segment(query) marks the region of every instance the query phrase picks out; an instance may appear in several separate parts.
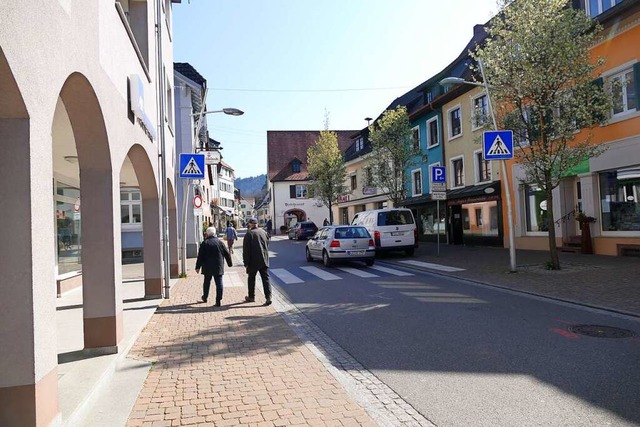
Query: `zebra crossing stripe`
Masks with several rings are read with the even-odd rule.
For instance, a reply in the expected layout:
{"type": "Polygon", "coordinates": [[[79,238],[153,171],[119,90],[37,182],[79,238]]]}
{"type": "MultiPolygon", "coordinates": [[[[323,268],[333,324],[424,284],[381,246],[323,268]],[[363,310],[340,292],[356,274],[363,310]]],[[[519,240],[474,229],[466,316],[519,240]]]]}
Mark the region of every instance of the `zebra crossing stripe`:
{"type": "Polygon", "coordinates": [[[338,276],[328,272],[316,267],[308,266],[310,267],[299,267],[302,269],[324,280],[341,280],[341,277],[338,276]]]}
{"type": "Polygon", "coordinates": [[[286,284],[303,283],[304,281],[291,273],[285,269],[281,268],[277,268],[275,269],[270,269],[270,273],[274,274],[277,277],[286,284]]]}
{"type": "Polygon", "coordinates": [[[411,273],[406,272],[389,268],[388,268],[375,265],[368,268],[391,274],[397,276],[405,277],[406,276],[413,276],[413,274],[411,273]]]}
{"type": "Polygon", "coordinates": [[[443,265],[412,260],[406,260],[404,261],[398,261],[402,263],[430,269],[443,271],[448,272],[464,271],[465,269],[447,266],[443,265]]]}
{"type": "Polygon", "coordinates": [[[368,278],[379,277],[378,275],[354,268],[346,267],[340,267],[339,270],[364,278],[368,278]]]}

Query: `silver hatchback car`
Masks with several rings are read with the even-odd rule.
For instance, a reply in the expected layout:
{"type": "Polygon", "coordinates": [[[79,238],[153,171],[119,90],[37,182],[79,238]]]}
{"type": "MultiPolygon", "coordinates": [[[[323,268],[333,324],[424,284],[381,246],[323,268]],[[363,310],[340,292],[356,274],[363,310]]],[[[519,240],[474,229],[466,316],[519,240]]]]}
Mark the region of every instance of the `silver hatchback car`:
{"type": "Polygon", "coordinates": [[[319,229],[315,235],[307,242],[306,251],[306,259],[310,262],[316,259],[322,260],[325,266],[329,267],[336,261],[364,261],[367,266],[373,266],[375,259],[375,244],[366,228],[362,226],[345,225],[341,226],[325,226],[319,229]]]}

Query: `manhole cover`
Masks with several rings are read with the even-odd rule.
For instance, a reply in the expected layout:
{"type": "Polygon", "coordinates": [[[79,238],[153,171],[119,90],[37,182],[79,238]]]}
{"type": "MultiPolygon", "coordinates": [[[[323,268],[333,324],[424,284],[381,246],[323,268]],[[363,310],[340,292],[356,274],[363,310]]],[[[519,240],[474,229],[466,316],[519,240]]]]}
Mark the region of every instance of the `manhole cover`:
{"type": "Polygon", "coordinates": [[[597,325],[576,325],[568,327],[569,331],[574,333],[593,337],[606,338],[627,338],[635,336],[637,334],[635,332],[628,330],[614,327],[597,325]]]}

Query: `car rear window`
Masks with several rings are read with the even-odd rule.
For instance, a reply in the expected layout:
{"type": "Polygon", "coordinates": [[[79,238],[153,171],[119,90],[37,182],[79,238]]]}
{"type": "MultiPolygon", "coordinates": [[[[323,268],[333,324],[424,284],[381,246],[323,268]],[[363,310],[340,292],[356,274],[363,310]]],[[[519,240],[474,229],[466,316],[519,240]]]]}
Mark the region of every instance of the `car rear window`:
{"type": "Polygon", "coordinates": [[[342,227],[335,230],[335,239],[359,238],[368,238],[370,237],[367,230],[363,227],[342,227]]]}
{"type": "Polygon", "coordinates": [[[402,211],[393,210],[386,212],[378,212],[378,226],[393,225],[405,225],[414,223],[413,217],[410,211],[402,211]]]}
{"type": "Polygon", "coordinates": [[[303,223],[301,226],[306,229],[311,229],[318,228],[314,225],[316,224],[308,223],[303,223]]]}

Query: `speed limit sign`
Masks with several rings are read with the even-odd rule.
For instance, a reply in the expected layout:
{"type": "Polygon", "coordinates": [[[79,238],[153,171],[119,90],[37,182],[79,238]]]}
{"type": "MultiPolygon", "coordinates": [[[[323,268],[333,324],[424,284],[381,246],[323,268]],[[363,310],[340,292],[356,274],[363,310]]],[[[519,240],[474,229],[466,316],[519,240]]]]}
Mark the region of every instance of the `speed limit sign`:
{"type": "Polygon", "coordinates": [[[193,202],[194,208],[198,209],[202,207],[202,202],[203,204],[202,197],[199,195],[195,195],[193,199],[193,202]]]}

